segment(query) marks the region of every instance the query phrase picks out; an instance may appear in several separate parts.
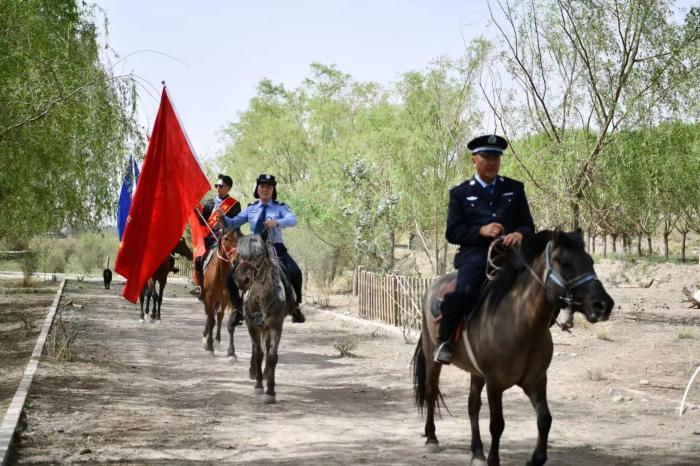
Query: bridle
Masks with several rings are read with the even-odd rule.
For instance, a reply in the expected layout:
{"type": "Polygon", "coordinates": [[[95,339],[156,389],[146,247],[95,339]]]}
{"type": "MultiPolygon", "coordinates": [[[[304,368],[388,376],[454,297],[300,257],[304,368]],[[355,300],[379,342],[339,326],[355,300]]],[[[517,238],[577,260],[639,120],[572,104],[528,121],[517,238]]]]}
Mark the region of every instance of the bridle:
{"type": "Polygon", "coordinates": [[[551,261],[552,249],[552,240],[547,243],[545,250],[545,269],[543,286],[546,288],[550,280],[564,291],[564,296],[557,296],[566,304],[566,308],[578,303],[573,300],[573,290],[591,281],[598,280],[597,275],[593,272],[581,274],[569,280],[564,279],[560,274],[553,269],[551,261]]]}
{"type": "Polygon", "coordinates": [[[217,257],[222,260],[231,264],[232,264],[235,258],[236,254],[236,247],[234,246],[228,249],[225,248],[223,240],[223,235],[222,237],[219,246],[217,249],[217,257]]]}

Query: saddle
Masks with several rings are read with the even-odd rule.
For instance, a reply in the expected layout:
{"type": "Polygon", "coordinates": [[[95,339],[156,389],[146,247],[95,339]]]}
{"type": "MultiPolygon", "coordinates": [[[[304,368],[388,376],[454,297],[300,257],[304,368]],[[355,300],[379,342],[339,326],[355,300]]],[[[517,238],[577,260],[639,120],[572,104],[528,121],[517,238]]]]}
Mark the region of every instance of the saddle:
{"type": "MultiPolygon", "coordinates": [[[[437,292],[434,300],[432,301],[430,310],[432,315],[437,319],[441,317],[441,306],[443,302],[446,295],[455,291],[456,287],[457,280],[455,276],[455,278],[444,283],[442,285],[437,292]]],[[[490,282],[490,280],[485,278],[480,288],[480,292],[483,292],[486,287],[490,282]]],[[[465,318],[466,321],[469,318],[465,318]]],[[[477,299],[477,304],[479,301],[477,299]]],[[[474,314],[472,312],[470,315],[474,314]]]]}

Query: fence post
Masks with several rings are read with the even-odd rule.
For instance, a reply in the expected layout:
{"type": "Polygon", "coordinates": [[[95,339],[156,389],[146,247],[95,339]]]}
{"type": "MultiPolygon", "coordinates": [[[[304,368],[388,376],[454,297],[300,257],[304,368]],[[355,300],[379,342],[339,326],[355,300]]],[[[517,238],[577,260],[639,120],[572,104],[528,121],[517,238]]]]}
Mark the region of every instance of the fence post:
{"type": "Polygon", "coordinates": [[[393,308],[393,314],[396,327],[402,325],[401,312],[400,299],[398,285],[398,276],[394,272],[391,276],[391,281],[393,308]]]}

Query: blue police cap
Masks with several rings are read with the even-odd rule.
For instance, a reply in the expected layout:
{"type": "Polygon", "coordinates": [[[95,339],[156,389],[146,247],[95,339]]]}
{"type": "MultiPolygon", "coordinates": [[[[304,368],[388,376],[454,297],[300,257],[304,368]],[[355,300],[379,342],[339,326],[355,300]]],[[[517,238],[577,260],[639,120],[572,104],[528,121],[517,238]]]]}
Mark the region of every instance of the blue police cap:
{"type": "Polygon", "coordinates": [[[500,136],[493,134],[476,137],[467,144],[468,149],[475,155],[481,153],[496,155],[502,155],[504,151],[508,146],[508,143],[506,139],[500,136]]]}

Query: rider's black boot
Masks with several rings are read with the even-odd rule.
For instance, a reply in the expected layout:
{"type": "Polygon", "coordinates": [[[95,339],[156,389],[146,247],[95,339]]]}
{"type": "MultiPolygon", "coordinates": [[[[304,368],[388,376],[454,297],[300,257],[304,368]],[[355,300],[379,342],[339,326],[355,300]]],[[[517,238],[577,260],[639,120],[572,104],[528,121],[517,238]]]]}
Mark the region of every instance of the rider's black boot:
{"type": "Polygon", "coordinates": [[[453,359],[453,341],[454,333],[460,320],[464,315],[463,307],[464,305],[464,296],[462,293],[454,292],[446,295],[441,305],[441,311],[442,317],[439,324],[438,338],[436,342],[436,346],[433,357],[434,362],[447,365],[451,364],[453,359]]]}
{"type": "Polygon", "coordinates": [[[300,308],[299,304],[295,303],[291,313],[293,323],[304,323],[306,319],[300,308]]]}

